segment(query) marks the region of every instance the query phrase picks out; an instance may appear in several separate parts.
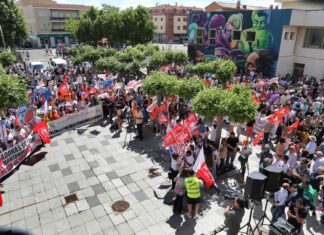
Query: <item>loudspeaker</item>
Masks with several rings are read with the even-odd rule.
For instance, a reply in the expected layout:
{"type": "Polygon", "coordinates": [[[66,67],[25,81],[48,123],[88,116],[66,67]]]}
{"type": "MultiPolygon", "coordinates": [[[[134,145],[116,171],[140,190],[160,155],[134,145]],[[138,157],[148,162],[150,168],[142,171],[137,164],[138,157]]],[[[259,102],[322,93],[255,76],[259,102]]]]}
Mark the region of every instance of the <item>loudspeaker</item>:
{"type": "Polygon", "coordinates": [[[273,193],[279,190],[280,184],[282,180],[283,172],[282,170],[277,167],[273,165],[269,165],[271,166],[266,167],[263,172],[267,177],[265,188],[265,191],[273,193]]]}
{"type": "Polygon", "coordinates": [[[256,171],[251,173],[247,176],[246,181],[244,193],[245,197],[246,196],[250,199],[259,201],[263,198],[266,180],[267,178],[266,176],[259,172],[256,171]]]}

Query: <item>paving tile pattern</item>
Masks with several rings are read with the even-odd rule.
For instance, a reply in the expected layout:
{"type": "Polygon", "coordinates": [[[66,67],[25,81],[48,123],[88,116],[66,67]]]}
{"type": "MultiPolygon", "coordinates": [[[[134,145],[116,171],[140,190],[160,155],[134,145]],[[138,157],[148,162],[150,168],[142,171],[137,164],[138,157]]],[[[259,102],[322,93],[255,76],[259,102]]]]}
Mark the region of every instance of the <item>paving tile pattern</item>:
{"type": "MultiPolygon", "coordinates": [[[[3,182],[3,205],[0,209],[0,227],[7,228],[18,228],[36,235],[43,234],[47,235],[56,234],[120,234],[124,235],[131,234],[206,234],[223,223],[223,208],[226,204],[222,198],[216,196],[214,190],[204,191],[204,199],[202,205],[202,216],[196,221],[187,219],[183,216],[173,216],[172,206],[165,204],[165,199],[158,196],[161,185],[170,184],[167,179],[167,174],[170,164],[169,156],[162,148],[158,137],[151,135],[145,130],[146,139],[141,142],[134,140],[127,147],[123,145],[136,135],[124,132],[116,139],[114,134],[109,132],[109,127],[105,128],[99,125],[87,126],[81,131],[74,130],[55,137],[50,144],[41,150],[47,152],[46,157],[33,166],[21,165],[20,169],[3,182]],[[129,209],[122,213],[115,213],[111,207],[116,200],[127,200],[130,204],[129,209]],[[152,178],[148,178],[148,170],[153,167],[158,168],[161,175],[152,178]],[[64,197],[72,193],[76,193],[78,200],[67,205],[64,197]]],[[[256,156],[249,169],[257,168],[257,161],[256,156]]],[[[318,229],[312,230],[312,234],[320,234],[318,229]]],[[[248,218],[247,212],[243,220],[248,218]]]]}

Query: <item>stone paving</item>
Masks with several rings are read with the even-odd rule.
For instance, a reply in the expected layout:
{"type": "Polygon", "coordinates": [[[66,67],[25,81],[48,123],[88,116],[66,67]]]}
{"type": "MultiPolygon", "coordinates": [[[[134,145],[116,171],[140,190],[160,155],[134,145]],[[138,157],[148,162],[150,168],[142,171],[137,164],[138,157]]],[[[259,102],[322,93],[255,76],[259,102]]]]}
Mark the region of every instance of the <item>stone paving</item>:
{"type": "MultiPolygon", "coordinates": [[[[201,214],[199,220],[194,220],[174,215],[170,203],[169,182],[167,178],[167,171],[169,167],[169,155],[162,149],[160,139],[146,129],[143,141],[133,140],[135,133],[126,133],[125,128],[120,135],[109,132],[109,127],[104,127],[99,124],[95,124],[67,132],[52,139],[52,143],[38,151],[15,172],[3,182],[3,205],[0,209],[0,226],[4,228],[18,228],[36,235],[43,234],[49,235],[54,234],[125,234],[208,234],[218,226],[222,225],[224,220],[223,213],[224,207],[230,202],[224,201],[223,196],[217,196],[214,189],[204,190],[201,214]],[[114,212],[111,207],[117,200],[126,200],[130,205],[129,209],[121,213],[114,212]],[[78,200],[67,204],[64,197],[75,193],[78,200]],[[158,168],[159,176],[149,177],[149,168],[158,168]]],[[[304,227],[304,234],[323,234],[324,228],[316,224],[314,217],[310,217],[304,227]]],[[[236,188],[235,174],[232,178],[233,172],[219,182],[223,188],[236,188]]],[[[256,168],[257,160],[255,154],[250,161],[250,171],[256,168]]],[[[259,219],[261,212],[261,204],[254,210],[254,218],[259,219]]],[[[245,212],[244,222],[248,219],[249,212],[245,212]]]]}

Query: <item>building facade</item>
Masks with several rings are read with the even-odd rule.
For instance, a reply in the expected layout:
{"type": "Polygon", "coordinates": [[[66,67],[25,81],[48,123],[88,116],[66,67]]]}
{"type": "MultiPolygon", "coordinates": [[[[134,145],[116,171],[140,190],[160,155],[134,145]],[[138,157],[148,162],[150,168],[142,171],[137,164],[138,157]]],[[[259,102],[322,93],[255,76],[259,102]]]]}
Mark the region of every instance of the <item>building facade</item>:
{"type": "Polygon", "coordinates": [[[234,60],[242,74],[248,73],[252,70],[263,73],[263,75],[270,77],[278,75],[283,76],[289,73],[297,76],[302,73],[319,79],[324,78],[324,21],[318,20],[324,18],[324,11],[309,11],[286,9],[274,9],[272,10],[240,10],[225,12],[221,11],[208,13],[204,12],[194,12],[190,14],[189,19],[188,42],[188,52],[193,61],[197,62],[201,60],[206,60],[218,58],[229,58],[234,60]]]}
{"type": "Polygon", "coordinates": [[[188,16],[190,12],[195,11],[203,10],[204,9],[193,7],[188,7],[176,5],[164,4],[162,5],[157,5],[148,9],[152,20],[154,22],[155,28],[154,38],[154,42],[159,43],[182,43],[187,40],[188,16]]]}
{"type": "Polygon", "coordinates": [[[82,13],[86,11],[91,8],[89,6],[70,4],[58,4],[57,2],[50,0],[20,0],[17,4],[24,16],[27,24],[29,35],[29,41],[33,47],[43,47],[47,46],[52,47],[56,47],[60,44],[63,43],[67,45],[74,42],[74,39],[70,37],[69,33],[64,31],[64,27],[65,23],[68,18],[72,18],[74,19],[79,18],[82,13]]]}
{"type": "Polygon", "coordinates": [[[283,9],[293,9],[310,10],[324,10],[324,1],[322,0],[275,0],[276,3],[281,3],[283,9]]]}

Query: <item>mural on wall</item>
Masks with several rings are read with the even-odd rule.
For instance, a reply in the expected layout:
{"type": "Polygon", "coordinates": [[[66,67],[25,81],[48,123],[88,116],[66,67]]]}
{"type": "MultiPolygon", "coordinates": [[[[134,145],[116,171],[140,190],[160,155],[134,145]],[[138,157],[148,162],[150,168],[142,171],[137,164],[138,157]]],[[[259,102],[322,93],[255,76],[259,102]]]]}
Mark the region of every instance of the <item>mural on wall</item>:
{"type": "Polygon", "coordinates": [[[195,62],[199,62],[203,60],[212,60],[216,58],[228,58],[232,59],[236,62],[241,73],[248,73],[252,71],[262,72],[266,76],[274,76],[275,74],[283,26],[290,23],[291,10],[263,10],[247,11],[225,12],[210,12],[212,13],[199,12],[191,13],[188,31],[188,51],[189,55],[195,62]]]}

